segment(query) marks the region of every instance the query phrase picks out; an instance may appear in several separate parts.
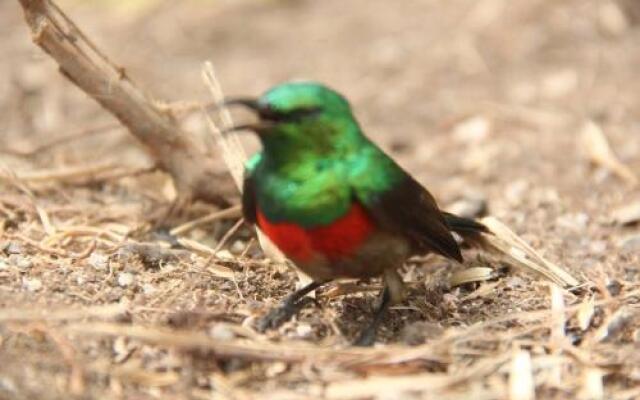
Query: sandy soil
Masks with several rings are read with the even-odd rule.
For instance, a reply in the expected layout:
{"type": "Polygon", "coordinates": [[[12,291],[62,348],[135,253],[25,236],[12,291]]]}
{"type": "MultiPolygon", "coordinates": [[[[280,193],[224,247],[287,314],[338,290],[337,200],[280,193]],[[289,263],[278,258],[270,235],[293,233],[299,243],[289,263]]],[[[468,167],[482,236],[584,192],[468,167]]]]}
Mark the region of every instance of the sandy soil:
{"type": "MultiPolygon", "coordinates": [[[[226,93],[254,95],[281,81],[304,78],[323,81],[349,97],[366,131],[434,193],[444,208],[486,202],[489,213],[503,221],[547,258],[570,271],[584,283],[577,290],[563,291],[553,310],[549,283],[508,267],[498,259],[468,251],[467,266],[488,266],[496,270],[493,280],[456,287],[448,284],[452,272],[464,268],[435,257],[412,261],[404,270],[412,295],[387,317],[376,348],[354,350],[348,345],[372,312],[374,293],[360,291],[342,297],[334,286],[318,293],[317,302],[279,330],[262,335],[251,328],[254,320],[295,287],[296,275],[285,266],[265,261],[246,226],[227,236],[237,218],[218,220],[182,235],[205,246],[201,251],[172,250],[149,222],[168,208],[174,193],[165,174],[139,172],[151,162],[127,132],[114,126],[114,119],[59,74],[54,63],[31,43],[18,2],[0,2],[0,76],[0,256],[0,399],[109,398],[198,398],[243,399],[354,398],[529,399],[526,389],[534,385],[537,398],[640,399],[640,323],[638,319],[640,232],[633,210],[640,214],[640,189],[605,166],[592,164],[594,153],[584,142],[584,125],[591,120],[601,129],[618,161],[640,177],[640,79],[640,9],[634,1],[449,0],[370,1],[200,1],[80,2],[68,0],[60,3],[88,35],[154,97],[175,105],[210,100],[200,77],[201,62],[211,59],[226,93]],[[69,178],[69,167],[85,172],[69,178]],[[629,224],[620,223],[625,206],[629,224]],[[211,249],[223,251],[217,258],[207,253],[211,249]]],[[[212,205],[198,204],[168,222],[171,228],[216,210],[212,205]]],[[[200,115],[184,117],[184,128],[204,139],[208,133],[200,115]]],[[[238,198],[225,182],[210,182],[225,189],[231,202],[238,198]]]]}

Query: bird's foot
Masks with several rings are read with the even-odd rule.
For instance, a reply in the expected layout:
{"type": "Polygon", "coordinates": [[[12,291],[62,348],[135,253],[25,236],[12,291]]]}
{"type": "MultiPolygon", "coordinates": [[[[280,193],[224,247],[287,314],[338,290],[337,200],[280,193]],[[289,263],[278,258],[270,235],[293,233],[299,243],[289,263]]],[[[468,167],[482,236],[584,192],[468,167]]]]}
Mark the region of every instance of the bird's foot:
{"type": "Polygon", "coordinates": [[[386,313],[391,301],[391,291],[389,285],[386,285],[382,291],[378,306],[374,313],[372,321],[362,330],[357,340],[352,344],[355,346],[364,347],[368,347],[373,345],[376,339],[378,329],[382,322],[383,318],[386,313]]]}
{"type": "Polygon", "coordinates": [[[307,304],[314,301],[311,297],[303,297],[299,300],[294,302],[289,301],[285,301],[278,306],[272,309],[265,315],[258,320],[256,327],[259,332],[264,332],[269,329],[275,329],[291,319],[295,315],[307,304]]]}

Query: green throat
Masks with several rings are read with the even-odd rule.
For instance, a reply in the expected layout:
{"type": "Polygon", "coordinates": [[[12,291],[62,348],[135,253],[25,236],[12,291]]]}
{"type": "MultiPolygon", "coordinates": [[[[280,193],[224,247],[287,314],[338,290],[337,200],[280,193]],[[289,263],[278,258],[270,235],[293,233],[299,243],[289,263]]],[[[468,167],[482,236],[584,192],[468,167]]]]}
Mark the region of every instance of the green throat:
{"type": "Polygon", "coordinates": [[[268,127],[262,128],[258,135],[264,148],[247,163],[247,173],[251,175],[255,184],[256,201],[261,211],[270,221],[294,223],[307,228],[330,224],[347,213],[354,201],[360,201],[365,205],[392,188],[402,177],[404,172],[385,154],[364,136],[346,100],[336,92],[322,85],[315,83],[300,82],[283,84],[269,91],[258,100],[259,106],[268,111],[271,119],[268,127]]]}

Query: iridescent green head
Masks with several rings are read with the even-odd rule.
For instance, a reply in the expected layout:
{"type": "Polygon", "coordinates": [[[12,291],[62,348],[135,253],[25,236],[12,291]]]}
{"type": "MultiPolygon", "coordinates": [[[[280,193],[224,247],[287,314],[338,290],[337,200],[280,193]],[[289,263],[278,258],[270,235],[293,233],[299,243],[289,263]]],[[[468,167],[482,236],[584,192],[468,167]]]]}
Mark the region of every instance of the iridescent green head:
{"type": "Polygon", "coordinates": [[[228,105],[238,104],[248,107],[256,113],[259,119],[257,123],[236,126],[231,130],[251,130],[257,133],[263,145],[265,155],[280,158],[286,157],[297,158],[300,154],[326,156],[336,151],[346,150],[357,145],[362,136],[349,104],[345,98],[335,91],[321,84],[313,82],[290,82],[273,87],[258,99],[232,99],[224,102],[228,105]]]}

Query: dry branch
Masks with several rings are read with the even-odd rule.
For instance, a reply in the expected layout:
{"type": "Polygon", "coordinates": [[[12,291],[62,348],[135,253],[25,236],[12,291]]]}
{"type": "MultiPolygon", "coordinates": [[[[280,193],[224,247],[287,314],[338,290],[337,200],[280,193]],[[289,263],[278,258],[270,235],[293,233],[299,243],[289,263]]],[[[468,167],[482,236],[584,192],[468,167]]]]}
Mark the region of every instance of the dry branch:
{"type": "Polygon", "coordinates": [[[52,1],[42,0],[19,0],[24,10],[26,22],[31,30],[33,41],[45,51],[58,63],[61,73],[116,117],[144,146],[154,159],[159,167],[171,175],[176,186],[180,203],[196,200],[201,200],[220,205],[227,204],[215,182],[227,173],[218,170],[213,159],[210,155],[210,149],[202,149],[194,139],[180,128],[171,114],[162,110],[152,98],[140,90],[132,80],[128,78],[124,69],[111,62],[52,1]]]}

